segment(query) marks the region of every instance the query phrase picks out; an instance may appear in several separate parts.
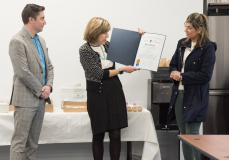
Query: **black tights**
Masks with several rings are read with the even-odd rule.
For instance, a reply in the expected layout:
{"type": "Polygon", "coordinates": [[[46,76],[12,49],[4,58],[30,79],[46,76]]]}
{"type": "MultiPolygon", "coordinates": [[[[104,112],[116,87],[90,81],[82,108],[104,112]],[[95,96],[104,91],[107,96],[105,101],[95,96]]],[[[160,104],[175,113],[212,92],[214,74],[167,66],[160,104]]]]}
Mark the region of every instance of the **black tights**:
{"type": "MultiPolygon", "coordinates": [[[[121,130],[120,129],[116,129],[116,130],[109,131],[110,145],[109,149],[110,153],[110,156],[111,160],[119,160],[120,156],[121,146],[121,139],[120,134],[121,130]]],[[[102,134],[93,135],[93,141],[92,145],[93,153],[94,160],[103,160],[103,155],[104,149],[103,142],[105,133],[100,133],[102,134]]]]}

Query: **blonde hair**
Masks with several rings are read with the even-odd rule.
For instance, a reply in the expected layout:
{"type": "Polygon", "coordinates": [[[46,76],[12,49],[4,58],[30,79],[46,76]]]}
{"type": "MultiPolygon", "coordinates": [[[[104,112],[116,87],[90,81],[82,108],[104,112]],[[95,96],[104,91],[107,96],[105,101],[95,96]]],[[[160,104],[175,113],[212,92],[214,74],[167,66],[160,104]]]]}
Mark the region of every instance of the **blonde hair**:
{"type": "MultiPolygon", "coordinates": [[[[202,27],[202,31],[200,32],[199,37],[195,46],[195,48],[198,47],[202,46],[206,41],[208,37],[208,21],[207,17],[203,14],[195,13],[191,13],[193,14],[190,14],[187,18],[185,23],[191,23],[193,27],[196,31],[200,28],[198,27],[202,27]]],[[[190,39],[188,37],[183,43],[184,45],[189,42],[190,39]]]]}
{"type": "Polygon", "coordinates": [[[102,18],[98,17],[95,17],[91,19],[88,23],[85,29],[84,34],[84,40],[85,40],[90,43],[95,43],[99,36],[100,35],[108,32],[110,29],[111,28],[109,22],[106,20],[102,18]]]}

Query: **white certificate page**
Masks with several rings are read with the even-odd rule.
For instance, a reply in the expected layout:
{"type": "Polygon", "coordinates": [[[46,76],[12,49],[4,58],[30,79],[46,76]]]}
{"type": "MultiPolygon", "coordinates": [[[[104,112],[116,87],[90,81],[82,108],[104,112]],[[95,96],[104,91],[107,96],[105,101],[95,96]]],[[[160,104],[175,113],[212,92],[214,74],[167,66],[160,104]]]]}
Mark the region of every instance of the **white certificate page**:
{"type": "Polygon", "coordinates": [[[156,34],[150,33],[146,33],[142,35],[141,39],[137,53],[135,61],[134,66],[138,68],[143,69],[154,71],[157,71],[158,66],[161,56],[163,50],[164,44],[166,37],[165,35],[156,34]]]}

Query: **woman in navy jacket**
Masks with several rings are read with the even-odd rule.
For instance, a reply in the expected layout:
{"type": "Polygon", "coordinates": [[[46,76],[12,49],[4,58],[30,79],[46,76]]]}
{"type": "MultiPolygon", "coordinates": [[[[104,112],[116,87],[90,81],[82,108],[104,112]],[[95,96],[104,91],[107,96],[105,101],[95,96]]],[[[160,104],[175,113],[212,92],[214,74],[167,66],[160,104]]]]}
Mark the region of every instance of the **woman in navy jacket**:
{"type": "MultiPolygon", "coordinates": [[[[170,65],[170,78],[172,78],[174,83],[173,87],[168,115],[168,122],[170,123],[176,119],[178,124],[179,129],[181,134],[199,134],[199,130],[201,122],[204,122],[206,119],[209,97],[209,82],[211,79],[214,66],[215,60],[216,43],[212,42],[208,39],[208,34],[207,30],[208,26],[208,21],[206,16],[202,14],[197,13],[193,13],[188,16],[185,25],[186,38],[179,40],[175,53],[172,58],[170,65]]],[[[183,152],[185,160],[200,160],[200,154],[195,150],[185,144],[182,144],[183,152]]]]}

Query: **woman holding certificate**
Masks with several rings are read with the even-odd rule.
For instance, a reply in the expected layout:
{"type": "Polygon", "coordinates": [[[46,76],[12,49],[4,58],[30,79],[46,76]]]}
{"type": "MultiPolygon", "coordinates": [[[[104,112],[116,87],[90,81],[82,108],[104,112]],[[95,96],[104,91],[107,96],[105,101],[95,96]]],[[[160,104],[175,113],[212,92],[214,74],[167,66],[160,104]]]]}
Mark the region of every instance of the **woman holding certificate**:
{"type": "MultiPolygon", "coordinates": [[[[215,60],[216,43],[212,42],[208,39],[208,20],[206,16],[202,14],[196,13],[191,13],[188,17],[185,23],[185,31],[187,37],[180,40],[179,41],[175,52],[170,63],[170,78],[173,78],[174,86],[172,92],[168,117],[169,123],[176,119],[181,134],[199,134],[200,123],[206,120],[209,96],[209,82],[212,76],[215,60]]],[[[185,160],[200,160],[200,154],[195,150],[187,145],[183,143],[182,146],[185,160]]]]}
{"type": "MultiPolygon", "coordinates": [[[[109,132],[110,144],[110,154],[111,160],[119,160],[121,147],[121,129],[128,126],[127,117],[126,103],[121,83],[117,75],[119,74],[123,74],[123,72],[132,73],[133,71],[140,70],[135,67],[131,66],[125,66],[119,69],[115,69],[115,63],[106,59],[109,47],[109,43],[107,40],[108,36],[108,32],[110,29],[110,25],[108,21],[102,18],[94,17],[88,23],[85,30],[84,35],[84,40],[88,41],[79,48],[80,57],[80,61],[83,67],[85,74],[87,85],[87,102],[88,112],[91,122],[91,126],[93,134],[93,141],[92,146],[93,152],[93,156],[95,160],[103,160],[103,143],[105,132],[109,132]]],[[[145,32],[140,29],[139,33],[142,34],[145,32]]]]}

